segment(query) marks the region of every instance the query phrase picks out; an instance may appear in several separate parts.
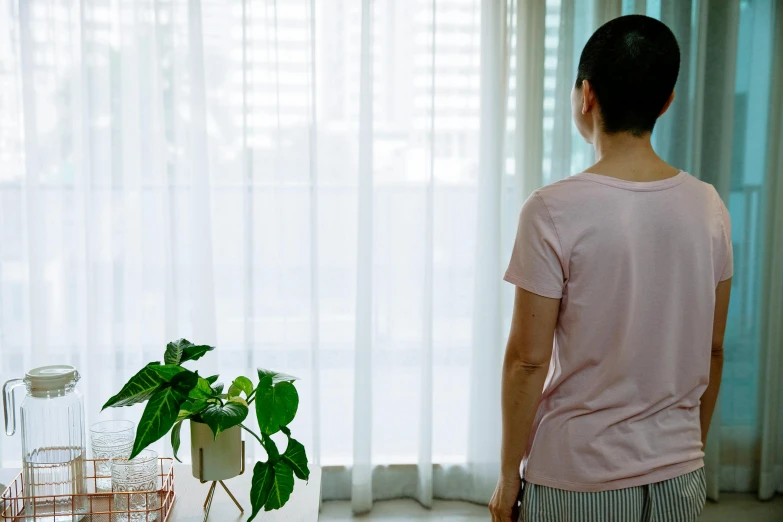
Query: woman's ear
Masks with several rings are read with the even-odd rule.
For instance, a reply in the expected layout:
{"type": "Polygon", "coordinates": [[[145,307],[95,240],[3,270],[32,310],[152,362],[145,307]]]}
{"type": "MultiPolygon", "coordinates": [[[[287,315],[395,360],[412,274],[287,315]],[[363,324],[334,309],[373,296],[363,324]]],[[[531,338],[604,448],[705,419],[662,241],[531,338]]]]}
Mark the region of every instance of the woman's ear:
{"type": "Polygon", "coordinates": [[[588,80],[584,80],[582,83],[582,103],[581,114],[586,115],[593,108],[596,103],[596,99],[594,91],[592,88],[592,86],[588,80]]]}
{"type": "Polygon", "coordinates": [[[663,115],[668,109],[673,101],[675,97],[675,91],[673,90],[668,99],[661,110],[658,116],[659,117],[663,115]]]}

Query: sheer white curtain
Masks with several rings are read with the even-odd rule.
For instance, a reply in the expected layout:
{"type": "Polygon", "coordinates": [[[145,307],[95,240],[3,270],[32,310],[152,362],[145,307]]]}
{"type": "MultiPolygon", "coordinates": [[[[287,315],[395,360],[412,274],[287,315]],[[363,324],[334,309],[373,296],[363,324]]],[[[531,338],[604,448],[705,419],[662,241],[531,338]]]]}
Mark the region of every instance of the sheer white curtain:
{"type": "MultiPolygon", "coordinates": [[[[683,47],[683,66],[676,102],[655,133],[656,146],[673,162],[719,186],[733,215],[738,263],[720,430],[710,454],[712,488],[748,490],[761,486],[766,497],[781,489],[780,373],[779,293],[762,291],[782,264],[779,215],[761,227],[783,184],[773,184],[781,125],[764,108],[781,72],[770,74],[772,35],[781,33],[771,0],[725,2],[526,0],[13,0],[0,13],[0,380],[16,377],[38,364],[71,363],[81,370],[89,422],[114,417],[139,418],[138,407],[98,413],[101,404],[141,365],[160,358],[166,341],[181,337],[219,347],[198,365],[231,378],[266,366],[300,376],[301,408],[295,424],[313,462],[324,466],[323,498],[352,498],[356,512],[369,510],[374,499],[410,496],[429,506],[434,496],[487,502],[496,478],[499,453],[499,374],[513,290],[501,281],[521,203],[533,189],[590,166],[593,152],[571,126],[569,96],[580,51],[598,21],[639,9],[672,25],[683,47]],[[760,464],[752,449],[761,442],[766,460],[760,464]],[[753,392],[763,382],[765,402],[753,392]]],[[[0,465],[19,465],[19,438],[1,438],[0,465]]]]}
{"type": "MultiPolygon", "coordinates": [[[[462,469],[453,480],[472,481],[467,470],[471,411],[487,406],[471,403],[476,259],[482,5],[479,1],[235,0],[36,0],[6,2],[1,12],[0,155],[0,379],[12,378],[35,366],[57,362],[74,364],[82,374],[89,422],[114,416],[139,417],[139,408],[97,412],[107,397],[146,361],[159,360],[167,340],[182,337],[219,346],[201,365],[229,377],[264,366],[299,375],[302,400],[296,425],[313,461],[325,466],[324,498],[353,496],[357,510],[368,510],[373,497],[415,495],[428,504],[434,492],[433,465],[462,469]]],[[[0,459],[4,465],[18,465],[20,454],[17,438],[0,439],[0,459]]],[[[486,346],[477,358],[499,357],[499,346],[486,346]]],[[[494,428],[475,436],[494,438],[494,428]]],[[[469,445],[483,455],[484,443],[469,445]]]]}

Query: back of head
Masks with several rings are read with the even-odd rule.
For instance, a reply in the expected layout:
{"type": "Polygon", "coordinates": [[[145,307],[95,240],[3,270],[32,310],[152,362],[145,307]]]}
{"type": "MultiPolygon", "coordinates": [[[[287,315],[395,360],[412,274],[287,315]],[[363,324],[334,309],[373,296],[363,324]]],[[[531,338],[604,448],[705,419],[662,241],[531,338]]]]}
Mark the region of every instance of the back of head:
{"type": "Polygon", "coordinates": [[[590,38],[582,51],[578,68],[576,87],[580,88],[584,80],[589,80],[600,106],[604,132],[611,134],[627,131],[638,137],[652,131],[656,120],[671,95],[678,75],[680,60],[680,52],[675,36],[665,24],[653,18],[641,15],[628,15],[611,20],[599,28],[590,38]]]}

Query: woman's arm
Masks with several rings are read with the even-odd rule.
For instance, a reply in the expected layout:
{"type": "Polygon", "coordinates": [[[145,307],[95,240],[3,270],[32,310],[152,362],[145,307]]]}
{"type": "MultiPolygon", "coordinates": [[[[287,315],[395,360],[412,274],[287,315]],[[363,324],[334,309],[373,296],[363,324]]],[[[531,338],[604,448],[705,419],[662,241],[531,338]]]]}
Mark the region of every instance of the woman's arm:
{"type": "Polygon", "coordinates": [[[505,355],[502,377],[502,415],[503,423],[501,461],[501,474],[505,476],[518,475],[520,465],[527,443],[549,368],[553,345],[554,333],[559,311],[560,300],[543,297],[517,287],[511,327],[505,355]]]}
{"type": "Polygon", "coordinates": [[[493,516],[493,522],[506,522],[512,519],[520,484],[519,468],[525,451],[549,368],[553,345],[554,334],[561,300],[548,298],[517,288],[514,309],[502,374],[502,419],[501,476],[490,506],[493,516]]]}
{"type": "Polygon", "coordinates": [[[707,436],[717,400],[721,381],[724,357],[723,352],[724,337],[730,298],[731,286],[731,278],[719,283],[716,289],[716,301],[714,315],[709,380],[707,388],[701,398],[700,413],[701,435],[703,447],[706,447],[707,436]]]}

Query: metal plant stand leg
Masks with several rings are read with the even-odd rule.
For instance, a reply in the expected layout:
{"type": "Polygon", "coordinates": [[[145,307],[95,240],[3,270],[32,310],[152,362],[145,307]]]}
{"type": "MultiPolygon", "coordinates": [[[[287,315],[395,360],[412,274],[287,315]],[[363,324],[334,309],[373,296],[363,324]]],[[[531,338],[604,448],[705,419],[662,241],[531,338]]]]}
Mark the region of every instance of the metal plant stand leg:
{"type": "Polygon", "coordinates": [[[216,487],[216,482],[213,482],[209,490],[205,503],[205,512],[203,522],[207,522],[211,508],[212,503],[216,487]]]}
{"type": "Polygon", "coordinates": [[[227,487],[221,479],[219,482],[225,490],[226,492],[241,512],[244,513],[244,509],[243,508],[239,503],[234,496],[227,487]]]}
{"type": "Polygon", "coordinates": [[[244,510],[235,497],[227,487],[222,480],[218,481],[213,481],[210,487],[206,498],[204,504],[204,508],[205,512],[203,522],[207,522],[213,499],[216,491],[216,487],[218,483],[223,487],[229,496],[241,512],[244,513],[244,510]]]}
{"type": "Polygon", "coordinates": [[[216,485],[214,481],[209,488],[207,496],[203,505],[203,507],[206,511],[208,503],[214,494],[214,492],[216,485]]]}

